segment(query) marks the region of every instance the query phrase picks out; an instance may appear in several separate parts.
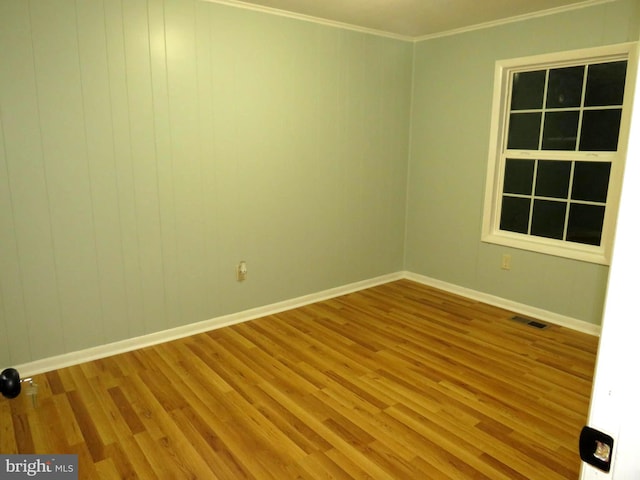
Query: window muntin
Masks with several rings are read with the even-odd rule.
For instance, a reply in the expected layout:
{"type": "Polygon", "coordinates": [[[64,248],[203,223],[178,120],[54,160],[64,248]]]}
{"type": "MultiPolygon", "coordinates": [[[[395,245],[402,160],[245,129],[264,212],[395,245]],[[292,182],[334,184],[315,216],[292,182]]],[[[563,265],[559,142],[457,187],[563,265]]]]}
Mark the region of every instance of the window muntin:
{"type": "Polygon", "coordinates": [[[560,160],[538,160],[507,158],[505,163],[500,220],[500,229],[505,231],[590,245],[600,245],[607,198],[611,166],[611,162],[591,162],[560,160]]]}
{"type": "Polygon", "coordinates": [[[515,71],[510,73],[511,94],[507,149],[532,150],[593,151],[616,151],[618,142],[627,66],[627,60],[609,62],[589,63],[530,71],[515,71]]]}
{"type": "Polygon", "coordinates": [[[630,105],[628,88],[632,43],[618,46],[501,62],[497,64],[496,73],[497,77],[492,128],[492,140],[483,225],[483,240],[496,243],[600,263],[608,263],[622,172],[629,114],[625,109],[625,103],[630,105]]]}

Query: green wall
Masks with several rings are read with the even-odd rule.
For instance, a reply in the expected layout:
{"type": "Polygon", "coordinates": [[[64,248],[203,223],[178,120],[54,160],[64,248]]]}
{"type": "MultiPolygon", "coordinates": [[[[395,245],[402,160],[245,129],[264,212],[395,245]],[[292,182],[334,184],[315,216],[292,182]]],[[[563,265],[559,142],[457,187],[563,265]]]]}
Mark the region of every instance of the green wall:
{"type": "Polygon", "coordinates": [[[0,366],[17,364],[196,322],[403,270],[404,229],[413,44],[212,3],[188,0],[0,0],[0,366]],[[241,260],[248,261],[248,279],[241,284],[235,281],[235,265],[241,260]]]}
{"type": "Polygon", "coordinates": [[[638,40],[640,0],[626,0],[487,29],[411,43],[208,2],[191,0],[0,0],[0,365],[14,365],[180,326],[403,270],[599,324],[607,278],[607,268],[480,243],[480,233],[495,59],[638,40]],[[248,261],[248,281],[235,281],[235,267],[239,260],[248,261]],[[500,255],[507,250],[513,256],[511,272],[500,271],[500,255]]]}
{"type": "Polygon", "coordinates": [[[496,60],[638,40],[640,21],[640,1],[619,1],[510,24],[416,43],[409,178],[405,269],[409,271],[553,312],[600,325],[608,273],[607,267],[488,244],[480,242],[492,104],[494,67],[496,60]],[[502,253],[512,254],[512,270],[506,271],[500,269],[502,253]]]}

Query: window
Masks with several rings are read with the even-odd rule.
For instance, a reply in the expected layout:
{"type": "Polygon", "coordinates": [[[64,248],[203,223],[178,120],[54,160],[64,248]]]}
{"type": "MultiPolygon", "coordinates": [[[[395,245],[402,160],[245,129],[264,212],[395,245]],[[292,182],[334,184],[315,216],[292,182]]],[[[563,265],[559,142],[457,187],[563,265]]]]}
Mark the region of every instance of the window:
{"type": "Polygon", "coordinates": [[[497,62],[482,240],[488,242],[602,264],[609,263],[624,164],[631,106],[630,75],[635,71],[633,43],[614,46],[497,62]]]}

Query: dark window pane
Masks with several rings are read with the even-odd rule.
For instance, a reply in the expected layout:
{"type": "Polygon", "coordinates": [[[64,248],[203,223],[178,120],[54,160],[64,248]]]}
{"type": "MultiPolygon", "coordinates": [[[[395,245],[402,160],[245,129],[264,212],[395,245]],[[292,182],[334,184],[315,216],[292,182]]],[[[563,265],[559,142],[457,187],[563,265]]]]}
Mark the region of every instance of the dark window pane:
{"type": "Polygon", "coordinates": [[[542,149],[547,150],[575,150],[579,115],[579,111],[565,111],[561,112],[547,112],[545,116],[545,122],[543,136],[542,149]]]}
{"type": "Polygon", "coordinates": [[[579,107],[581,102],[583,81],[584,77],[584,66],[577,66],[550,70],[549,77],[549,82],[546,108],[579,107]]]}
{"type": "Polygon", "coordinates": [[[535,194],[539,196],[568,199],[570,174],[571,172],[571,162],[567,161],[544,161],[540,160],[538,165],[535,194]]]}
{"type": "Polygon", "coordinates": [[[545,69],[540,71],[515,73],[513,77],[513,82],[511,104],[511,110],[534,109],[538,109],[542,108],[543,102],[544,86],[546,73],[545,69]]]}
{"type": "Polygon", "coordinates": [[[534,200],[533,215],[531,229],[531,234],[548,238],[561,239],[563,238],[566,207],[566,202],[559,202],[544,200],[534,200]]]}
{"type": "Polygon", "coordinates": [[[541,113],[521,113],[517,114],[511,113],[508,136],[508,143],[507,148],[512,149],[516,149],[537,150],[538,148],[541,119],[541,113]]]}
{"type": "Polygon", "coordinates": [[[506,193],[531,195],[533,183],[534,160],[525,160],[507,159],[505,167],[504,185],[503,192],[506,193]]]}
{"type": "Polygon", "coordinates": [[[624,91],[627,63],[626,61],[613,62],[591,65],[588,67],[586,91],[585,98],[585,106],[623,105],[624,91]]]}
{"type": "Polygon", "coordinates": [[[607,110],[592,110],[584,111],[580,143],[580,151],[616,151],[617,148],[622,109],[609,109],[607,110]]]}
{"type": "Polygon", "coordinates": [[[530,199],[504,196],[502,202],[502,209],[501,214],[500,229],[503,230],[521,233],[528,233],[528,226],[530,203],[530,199]]]}
{"type": "Polygon", "coordinates": [[[604,218],[605,206],[600,206],[576,204],[572,204],[570,208],[567,235],[567,241],[593,245],[600,245],[604,218]]]}
{"type": "Polygon", "coordinates": [[[575,167],[572,192],[572,199],[579,200],[597,202],[606,202],[611,164],[608,162],[576,162],[575,167]]]}

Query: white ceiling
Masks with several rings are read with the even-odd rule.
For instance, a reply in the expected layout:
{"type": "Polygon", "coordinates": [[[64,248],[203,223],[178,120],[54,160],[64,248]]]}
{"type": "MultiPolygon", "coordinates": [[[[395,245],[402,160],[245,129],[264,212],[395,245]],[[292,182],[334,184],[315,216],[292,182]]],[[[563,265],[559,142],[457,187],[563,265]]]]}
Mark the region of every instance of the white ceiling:
{"type": "Polygon", "coordinates": [[[252,7],[277,13],[309,17],[323,21],[345,24],[355,27],[401,37],[419,38],[482,25],[505,21],[509,19],[543,13],[549,13],[601,3],[615,0],[375,0],[210,0],[239,6],[252,7]]]}

